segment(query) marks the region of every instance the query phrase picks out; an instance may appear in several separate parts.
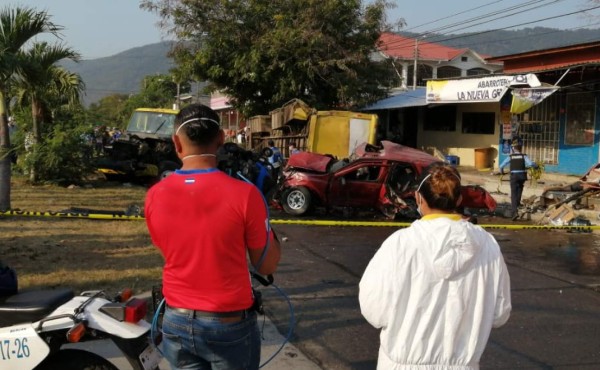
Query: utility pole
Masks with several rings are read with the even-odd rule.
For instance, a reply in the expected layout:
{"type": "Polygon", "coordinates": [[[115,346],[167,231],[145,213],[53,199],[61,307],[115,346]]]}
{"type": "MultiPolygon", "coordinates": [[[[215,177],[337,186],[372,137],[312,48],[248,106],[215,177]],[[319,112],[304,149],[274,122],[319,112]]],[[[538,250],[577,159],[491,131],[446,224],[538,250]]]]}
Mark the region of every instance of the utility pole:
{"type": "Polygon", "coordinates": [[[413,90],[416,90],[417,78],[417,74],[418,54],[418,38],[419,37],[415,38],[415,43],[414,58],[414,62],[413,81],[413,90]]]}
{"type": "Polygon", "coordinates": [[[181,103],[180,94],[180,83],[179,80],[176,84],[177,89],[176,104],[176,109],[179,110],[180,108],[180,101],[181,103]]]}

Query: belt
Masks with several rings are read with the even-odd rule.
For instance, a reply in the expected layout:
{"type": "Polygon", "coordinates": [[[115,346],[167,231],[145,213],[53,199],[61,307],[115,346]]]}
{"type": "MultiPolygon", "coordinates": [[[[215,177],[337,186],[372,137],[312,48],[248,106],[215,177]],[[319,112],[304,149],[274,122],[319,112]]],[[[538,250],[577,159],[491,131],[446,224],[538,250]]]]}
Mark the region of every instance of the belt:
{"type": "MultiPolygon", "coordinates": [[[[168,308],[173,311],[181,314],[192,315],[195,317],[208,317],[224,319],[238,319],[232,321],[239,321],[247,317],[250,309],[225,312],[217,312],[197,310],[187,309],[174,307],[167,305],[168,308]]],[[[233,320],[228,320],[226,321],[230,322],[233,320]]]]}

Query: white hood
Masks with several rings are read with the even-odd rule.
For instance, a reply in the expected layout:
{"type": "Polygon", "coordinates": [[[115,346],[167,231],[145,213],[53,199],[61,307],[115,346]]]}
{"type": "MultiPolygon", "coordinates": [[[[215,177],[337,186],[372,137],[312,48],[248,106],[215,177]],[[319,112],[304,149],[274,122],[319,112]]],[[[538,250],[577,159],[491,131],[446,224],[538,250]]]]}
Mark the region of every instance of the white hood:
{"type": "Polygon", "coordinates": [[[428,369],[477,369],[479,360],[489,336],[492,326],[500,326],[507,320],[510,312],[510,288],[508,274],[498,245],[492,236],[480,227],[465,221],[458,221],[445,217],[416,221],[409,228],[397,231],[386,240],[369,264],[360,283],[359,299],[363,316],[374,326],[382,329],[378,369],[423,369],[422,365],[429,365],[428,369]]]}
{"type": "Polygon", "coordinates": [[[421,234],[421,236],[426,242],[428,248],[431,254],[431,261],[435,274],[441,279],[449,279],[463,272],[470,267],[481,250],[481,245],[473,240],[474,236],[472,232],[469,231],[471,224],[467,222],[455,222],[442,217],[438,219],[429,221],[418,221],[413,224],[415,231],[421,234]],[[432,223],[436,228],[435,233],[431,233],[431,229],[432,223]]]}

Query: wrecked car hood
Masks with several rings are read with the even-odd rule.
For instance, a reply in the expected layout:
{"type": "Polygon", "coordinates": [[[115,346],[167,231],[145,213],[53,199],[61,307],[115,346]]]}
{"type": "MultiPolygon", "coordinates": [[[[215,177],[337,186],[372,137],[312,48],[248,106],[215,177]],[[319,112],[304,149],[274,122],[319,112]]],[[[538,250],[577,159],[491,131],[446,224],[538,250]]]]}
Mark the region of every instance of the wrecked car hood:
{"type": "Polygon", "coordinates": [[[328,171],[330,164],[335,160],[330,156],[315,153],[305,152],[301,152],[291,156],[287,162],[287,166],[295,168],[324,173],[328,171]]]}

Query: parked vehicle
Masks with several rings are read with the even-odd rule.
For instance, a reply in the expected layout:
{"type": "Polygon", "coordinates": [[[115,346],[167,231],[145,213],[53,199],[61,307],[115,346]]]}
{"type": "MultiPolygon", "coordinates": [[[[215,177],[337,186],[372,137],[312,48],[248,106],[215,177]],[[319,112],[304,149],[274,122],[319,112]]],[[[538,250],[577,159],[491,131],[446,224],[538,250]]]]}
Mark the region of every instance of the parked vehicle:
{"type": "Polygon", "coordinates": [[[160,178],[163,173],[179,168],[181,164],[176,154],[171,138],[173,131],[175,117],[178,111],[169,109],[139,108],[134,111],[131,117],[126,130],[121,136],[105,148],[106,155],[98,159],[98,169],[108,178],[129,181],[150,181],[160,178]]]}
{"type": "Polygon", "coordinates": [[[134,370],[157,370],[161,358],[157,350],[149,341],[150,324],[145,321],[147,306],[146,300],[131,298],[125,292],[112,299],[101,291],[87,291],[76,297],[70,289],[58,288],[45,290],[26,290],[0,298],[0,368],[8,370],[119,370],[108,359],[79,347],[73,343],[96,342],[110,340],[119,348],[134,370]]]}
{"type": "MultiPolygon", "coordinates": [[[[419,217],[414,196],[419,176],[426,167],[440,160],[422,151],[384,140],[381,148],[365,143],[357,148],[354,156],[349,159],[337,160],[332,156],[303,152],[290,157],[280,179],[278,190],[273,198],[275,204],[281,206],[286,213],[297,216],[305,215],[316,207],[325,207],[328,211],[335,208],[358,209],[377,209],[390,219],[399,216],[414,218],[419,217]]],[[[484,189],[478,186],[463,186],[462,193],[463,199],[462,208],[483,208],[494,211],[496,203],[492,196],[484,189]]]]}

